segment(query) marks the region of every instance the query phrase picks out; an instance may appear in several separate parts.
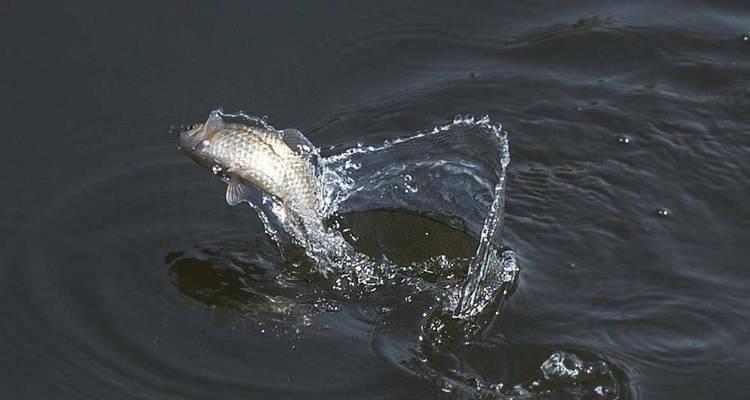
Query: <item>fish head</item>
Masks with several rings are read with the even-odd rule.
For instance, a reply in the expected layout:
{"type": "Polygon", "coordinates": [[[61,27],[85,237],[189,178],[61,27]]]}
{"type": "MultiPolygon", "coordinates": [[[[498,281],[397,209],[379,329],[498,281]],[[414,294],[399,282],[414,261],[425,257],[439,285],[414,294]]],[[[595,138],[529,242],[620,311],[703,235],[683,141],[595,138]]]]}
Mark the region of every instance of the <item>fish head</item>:
{"type": "Polygon", "coordinates": [[[211,141],[218,131],[224,129],[224,123],[218,111],[213,111],[206,122],[197,124],[188,125],[185,129],[180,132],[179,139],[179,148],[194,161],[205,168],[212,169],[218,162],[209,150],[211,141]]]}
{"type": "Polygon", "coordinates": [[[210,140],[205,129],[205,124],[194,124],[186,126],[186,129],[180,132],[179,143],[179,148],[194,161],[200,165],[209,168],[212,162],[211,156],[205,150],[210,142],[210,140]]]}
{"type": "Polygon", "coordinates": [[[180,131],[179,136],[179,145],[181,149],[185,151],[189,148],[193,147],[201,141],[205,135],[203,128],[204,124],[201,123],[197,124],[191,124],[186,126],[180,131]]]}

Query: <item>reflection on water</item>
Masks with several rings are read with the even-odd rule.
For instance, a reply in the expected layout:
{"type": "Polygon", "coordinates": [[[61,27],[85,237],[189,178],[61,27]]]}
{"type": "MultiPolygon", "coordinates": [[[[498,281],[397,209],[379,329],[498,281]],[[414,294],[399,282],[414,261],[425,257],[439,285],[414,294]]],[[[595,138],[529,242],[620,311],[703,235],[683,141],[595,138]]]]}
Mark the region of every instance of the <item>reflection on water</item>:
{"type": "MultiPolygon", "coordinates": [[[[232,309],[249,316],[261,314],[289,314],[295,305],[293,297],[284,297],[284,283],[282,279],[293,279],[280,276],[272,264],[259,259],[249,259],[254,253],[251,249],[235,246],[231,243],[207,243],[198,248],[192,248],[187,250],[170,253],[165,261],[170,267],[170,271],[175,277],[174,284],[186,295],[208,306],[232,309]]],[[[285,295],[291,296],[292,292],[285,295]]]]}

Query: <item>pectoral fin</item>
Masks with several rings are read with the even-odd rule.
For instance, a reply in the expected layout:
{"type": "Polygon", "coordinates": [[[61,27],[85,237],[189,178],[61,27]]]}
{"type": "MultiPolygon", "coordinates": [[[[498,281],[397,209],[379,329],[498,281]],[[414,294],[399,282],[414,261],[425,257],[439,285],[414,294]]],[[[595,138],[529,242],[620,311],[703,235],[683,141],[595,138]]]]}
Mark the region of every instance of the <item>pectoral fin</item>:
{"type": "Polygon", "coordinates": [[[257,197],[256,190],[252,187],[248,185],[244,184],[237,177],[233,177],[229,179],[228,184],[226,195],[226,200],[229,205],[234,206],[244,201],[252,202],[253,196],[257,197]]]}

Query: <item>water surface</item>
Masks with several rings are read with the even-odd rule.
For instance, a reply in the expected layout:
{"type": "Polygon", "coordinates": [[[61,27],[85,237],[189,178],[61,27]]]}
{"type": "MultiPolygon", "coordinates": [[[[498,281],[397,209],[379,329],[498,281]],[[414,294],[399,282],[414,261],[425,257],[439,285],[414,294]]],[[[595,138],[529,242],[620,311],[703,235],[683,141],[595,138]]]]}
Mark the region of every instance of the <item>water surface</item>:
{"type": "MultiPolygon", "coordinates": [[[[744,2],[656,2],[619,3],[398,3],[244,3],[135,5],[13,3],[4,14],[3,76],[0,87],[7,97],[0,114],[6,128],[0,199],[2,274],[0,289],[1,390],[7,398],[175,398],[472,398],[471,379],[531,389],[532,396],[554,398],[594,397],[598,386],[617,389],[603,396],[658,399],[747,397],[750,368],[748,273],[750,126],[750,48],[742,35],[750,29],[750,15],[744,2]],[[508,170],[504,243],[515,251],[522,267],[517,288],[488,332],[464,344],[434,350],[419,344],[424,310],[433,302],[429,296],[408,296],[394,287],[354,301],[328,295],[330,287],[314,274],[286,272],[252,209],[226,206],[223,185],[178,153],[169,126],[201,121],[217,106],[268,116],[274,127],[298,127],[320,148],[378,144],[452,121],[456,114],[488,115],[510,133],[512,161],[508,170]],[[544,378],[559,355],[593,368],[604,363],[608,371],[577,386],[562,378],[544,378]],[[309,306],[303,313],[288,312],[286,299],[309,306]]],[[[478,237],[469,228],[420,214],[382,210],[343,214],[353,230],[362,231],[360,249],[371,256],[382,254],[406,264],[444,255],[457,258],[472,254],[478,237]],[[432,240],[416,240],[428,231],[432,240]]]]}

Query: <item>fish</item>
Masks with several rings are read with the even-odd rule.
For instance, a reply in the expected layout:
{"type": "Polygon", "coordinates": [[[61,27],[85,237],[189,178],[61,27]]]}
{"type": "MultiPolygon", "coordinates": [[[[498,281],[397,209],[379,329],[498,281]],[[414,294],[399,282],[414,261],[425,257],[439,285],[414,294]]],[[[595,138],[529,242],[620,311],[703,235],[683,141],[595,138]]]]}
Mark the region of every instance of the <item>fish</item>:
{"type": "Polygon", "coordinates": [[[323,210],[322,191],[319,176],[319,154],[317,149],[299,130],[293,129],[276,130],[260,120],[253,124],[232,122],[237,115],[223,113],[220,109],[211,112],[206,122],[189,126],[179,133],[179,148],[198,164],[208,169],[223,179],[227,183],[226,202],[233,206],[243,202],[252,203],[256,199],[258,190],[268,194],[284,205],[286,209],[299,216],[315,219],[321,219],[323,210]]]}

